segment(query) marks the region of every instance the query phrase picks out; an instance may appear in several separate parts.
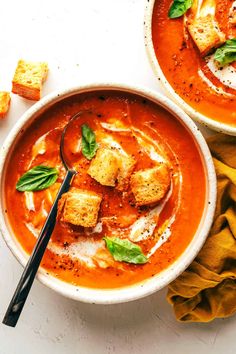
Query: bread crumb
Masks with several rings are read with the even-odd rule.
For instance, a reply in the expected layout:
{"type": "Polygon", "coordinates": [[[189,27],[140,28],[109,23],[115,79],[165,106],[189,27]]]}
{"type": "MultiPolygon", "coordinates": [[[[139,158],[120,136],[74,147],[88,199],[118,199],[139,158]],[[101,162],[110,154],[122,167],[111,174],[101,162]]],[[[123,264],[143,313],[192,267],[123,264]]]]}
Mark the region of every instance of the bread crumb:
{"type": "Polygon", "coordinates": [[[6,115],[9,109],[11,100],[10,94],[9,92],[1,91],[0,94],[0,119],[4,118],[6,115]]]}

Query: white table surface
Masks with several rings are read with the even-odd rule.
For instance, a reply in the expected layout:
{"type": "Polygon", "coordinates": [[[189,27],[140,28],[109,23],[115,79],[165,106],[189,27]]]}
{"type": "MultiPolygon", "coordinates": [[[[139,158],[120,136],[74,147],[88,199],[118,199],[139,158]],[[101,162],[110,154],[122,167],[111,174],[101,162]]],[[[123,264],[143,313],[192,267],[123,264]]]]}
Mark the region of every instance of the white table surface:
{"type": "MultiPolygon", "coordinates": [[[[44,60],[49,63],[50,73],[44,88],[44,95],[56,89],[71,85],[99,81],[116,81],[142,85],[161,91],[148,63],[143,42],[143,30],[144,0],[62,0],[20,1],[8,0],[1,3],[0,18],[0,90],[10,90],[12,77],[18,58],[32,60],[44,60]]],[[[165,300],[166,289],[142,300],[124,304],[107,306],[84,304],[67,299],[46,288],[36,280],[17,327],[13,329],[0,324],[0,354],[40,354],[44,353],[69,354],[183,354],[228,354],[236,352],[236,317],[224,320],[217,320],[209,324],[182,324],[176,322],[171,308],[165,300]]],[[[8,249],[2,239],[0,241],[0,318],[2,318],[20,276],[22,269],[8,249]]],[[[0,143],[21,115],[32,103],[12,94],[11,109],[6,119],[0,122],[0,143]]]]}

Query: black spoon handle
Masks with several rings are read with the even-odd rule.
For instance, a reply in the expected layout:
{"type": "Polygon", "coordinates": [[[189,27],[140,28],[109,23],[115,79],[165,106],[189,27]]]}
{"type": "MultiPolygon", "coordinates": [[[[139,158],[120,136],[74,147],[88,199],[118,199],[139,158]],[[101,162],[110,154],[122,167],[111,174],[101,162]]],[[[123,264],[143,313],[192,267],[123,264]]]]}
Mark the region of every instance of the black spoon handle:
{"type": "Polygon", "coordinates": [[[58,202],[63,193],[68,192],[72,178],[76,172],[68,170],[58,193],[43,227],[38,238],[32,253],[30,257],[24,270],[14,294],[5,315],[3,320],[3,324],[13,327],[15,327],[25,303],[32,285],[41,261],[44,254],[52,233],[54,229],[56,221],[57,211],[58,202]]]}

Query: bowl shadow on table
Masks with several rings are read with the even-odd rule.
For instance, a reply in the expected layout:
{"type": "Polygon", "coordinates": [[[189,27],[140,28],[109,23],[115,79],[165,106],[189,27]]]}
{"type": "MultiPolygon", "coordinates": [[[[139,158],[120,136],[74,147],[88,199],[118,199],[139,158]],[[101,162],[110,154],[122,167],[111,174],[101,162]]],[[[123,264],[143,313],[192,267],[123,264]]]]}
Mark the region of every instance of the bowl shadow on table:
{"type": "MultiPolygon", "coordinates": [[[[163,331],[168,331],[177,338],[188,333],[195,332],[196,336],[204,333],[213,343],[217,334],[224,327],[229,327],[236,323],[236,316],[225,319],[217,319],[209,323],[181,323],[176,320],[171,306],[167,303],[166,298],[167,288],[165,288],[154,294],[138,300],[114,305],[100,305],[83,303],[61,297],[60,295],[55,294],[55,296],[64,308],[71,322],[76,326],[80,323],[84,326],[89,327],[91,331],[98,331],[105,332],[111,330],[111,326],[115,331],[124,333],[131,328],[134,333],[146,333],[151,331],[160,336],[163,331]]],[[[205,342],[200,336],[200,341],[205,342]]],[[[54,297],[54,301],[58,301],[54,297]]]]}

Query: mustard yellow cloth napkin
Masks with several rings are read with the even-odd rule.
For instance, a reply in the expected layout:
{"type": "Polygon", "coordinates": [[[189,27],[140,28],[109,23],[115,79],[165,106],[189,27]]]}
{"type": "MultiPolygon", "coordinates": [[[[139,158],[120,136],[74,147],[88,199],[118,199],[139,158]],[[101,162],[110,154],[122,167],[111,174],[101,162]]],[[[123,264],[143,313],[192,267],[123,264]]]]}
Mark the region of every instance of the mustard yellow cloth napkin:
{"type": "Polygon", "coordinates": [[[209,139],[208,142],[213,158],[217,176],[217,187],[218,193],[216,210],[213,225],[210,233],[205,244],[195,260],[181,276],[171,283],[168,290],[167,299],[173,306],[176,318],[180,321],[191,322],[207,322],[219,317],[226,317],[232,315],[236,310],[236,137],[217,134],[209,139]]]}

